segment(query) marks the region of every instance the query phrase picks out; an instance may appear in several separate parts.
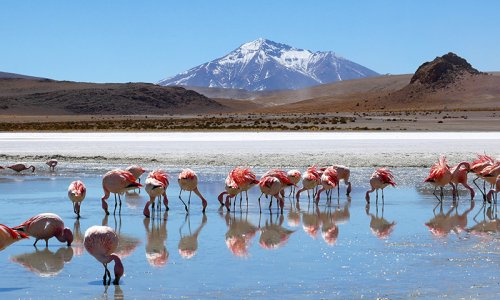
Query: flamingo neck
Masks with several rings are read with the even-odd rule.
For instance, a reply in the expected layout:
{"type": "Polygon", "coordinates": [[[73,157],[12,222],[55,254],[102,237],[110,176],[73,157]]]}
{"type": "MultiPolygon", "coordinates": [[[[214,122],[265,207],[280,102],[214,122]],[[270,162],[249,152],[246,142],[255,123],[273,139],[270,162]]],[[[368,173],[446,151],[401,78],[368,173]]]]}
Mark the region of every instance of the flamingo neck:
{"type": "Polygon", "coordinates": [[[114,261],[115,264],[114,269],[115,279],[113,283],[115,284],[115,285],[119,283],[120,278],[123,276],[124,272],[124,267],[119,256],[117,254],[113,253],[110,255],[110,259],[114,261]]]}

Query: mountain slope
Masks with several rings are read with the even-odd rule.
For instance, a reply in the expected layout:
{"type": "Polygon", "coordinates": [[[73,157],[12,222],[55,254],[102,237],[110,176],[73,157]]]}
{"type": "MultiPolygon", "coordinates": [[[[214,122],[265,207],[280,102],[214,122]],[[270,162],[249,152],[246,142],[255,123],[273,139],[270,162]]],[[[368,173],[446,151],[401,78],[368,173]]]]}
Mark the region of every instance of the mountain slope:
{"type": "Polygon", "coordinates": [[[0,79],[0,114],[35,115],[45,114],[49,115],[60,114],[106,114],[110,115],[125,114],[150,114],[154,115],[165,114],[185,114],[223,112],[231,109],[211,99],[192,91],[179,87],[165,87],[144,83],[114,83],[102,84],[44,80],[8,79],[0,79]]]}
{"type": "Polygon", "coordinates": [[[334,52],[312,52],[308,50],[299,49],[264,39],[259,39],[245,44],[223,57],[198,66],[175,76],[159,81],[158,85],[169,86],[174,85],[242,89],[253,91],[297,89],[338,81],[375,76],[379,75],[374,71],[341,57],[336,56],[334,52]]]}
{"type": "Polygon", "coordinates": [[[257,109],[258,112],[277,113],[314,113],[343,111],[341,112],[396,111],[429,110],[500,110],[500,74],[490,74],[482,73],[475,69],[464,59],[452,53],[448,53],[432,61],[422,64],[413,75],[384,76],[334,83],[297,91],[280,92],[270,97],[265,97],[253,100],[258,103],[269,103],[282,104],[276,106],[257,109]]]}

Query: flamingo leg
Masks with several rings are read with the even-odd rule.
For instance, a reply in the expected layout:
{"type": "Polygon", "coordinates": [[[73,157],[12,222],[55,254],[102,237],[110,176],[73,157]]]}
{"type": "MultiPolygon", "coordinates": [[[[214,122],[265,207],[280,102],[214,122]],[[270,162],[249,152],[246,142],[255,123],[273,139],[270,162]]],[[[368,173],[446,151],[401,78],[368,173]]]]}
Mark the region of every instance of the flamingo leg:
{"type": "Polygon", "coordinates": [[[258,199],[259,207],[259,212],[261,213],[262,212],[261,207],[261,198],[263,194],[261,192],[261,194],[258,199]]]}
{"type": "Polygon", "coordinates": [[[192,192],[190,190],[189,194],[188,203],[189,208],[190,207],[190,203],[191,195],[192,192]]]}
{"type": "Polygon", "coordinates": [[[117,197],[115,192],[114,197],[115,201],[114,214],[116,213],[117,203],[117,197]]]}
{"type": "Polygon", "coordinates": [[[186,212],[188,212],[188,208],[186,204],[181,197],[179,193],[179,198],[181,202],[182,202],[185,207],[186,212]]]}

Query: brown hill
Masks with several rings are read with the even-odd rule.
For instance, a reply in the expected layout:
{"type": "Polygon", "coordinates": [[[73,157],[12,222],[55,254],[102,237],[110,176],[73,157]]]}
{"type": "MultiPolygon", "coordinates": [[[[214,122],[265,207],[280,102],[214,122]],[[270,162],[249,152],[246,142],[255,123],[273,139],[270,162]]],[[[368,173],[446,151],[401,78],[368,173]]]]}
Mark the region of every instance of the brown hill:
{"type": "Polygon", "coordinates": [[[278,96],[260,98],[254,101],[272,103],[274,98],[284,104],[257,110],[260,112],[281,113],[305,112],[310,113],[316,112],[367,111],[378,111],[391,110],[395,111],[416,110],[500,110],[500,74],[490,74],[482,73],[475,69],[465,60],[452,53],[448,54],[420,66],[414,75],[384,76],[375,78],[355,80],[320,86],[310,89],[305,94],[303,90],[282,93],[283,99],[278,96]],[[307,100],[298,101],[293,103],[293,99],[300,99],[303,94],[310,96],[307,100]]]}
{"type": "Polygon", "coordinates": [[[34,115],[49,114],[105,114],[109,115],[118,114],[185,114],[223,112],[231,109],[215,101],[193,91],[178,87],[165,87],[144,83],[110,83],[102,84],[44,80],[12,79],[0,79],[0,114],[34,115]]]}

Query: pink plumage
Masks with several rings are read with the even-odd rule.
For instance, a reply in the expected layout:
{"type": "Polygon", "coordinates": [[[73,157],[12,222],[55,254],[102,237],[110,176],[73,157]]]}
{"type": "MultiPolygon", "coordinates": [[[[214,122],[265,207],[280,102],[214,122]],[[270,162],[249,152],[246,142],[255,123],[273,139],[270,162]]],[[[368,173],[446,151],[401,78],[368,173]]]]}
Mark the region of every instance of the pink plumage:
{"type": "Polygon", "coordinates": [[[396,184],[394,181],[394,177],[392,173],[389,169],[385,168],[380,168],[376,170],[376,172],[379,176],[382,182],[383,183],[392,185],[393,187],[397,185],[396,184]]]}

